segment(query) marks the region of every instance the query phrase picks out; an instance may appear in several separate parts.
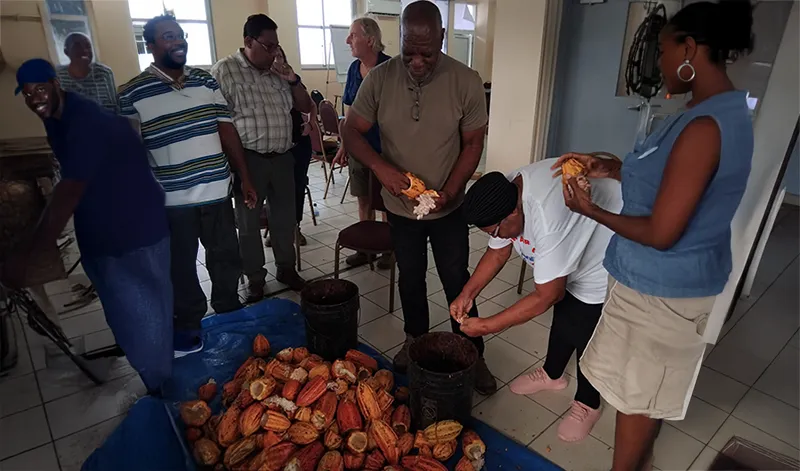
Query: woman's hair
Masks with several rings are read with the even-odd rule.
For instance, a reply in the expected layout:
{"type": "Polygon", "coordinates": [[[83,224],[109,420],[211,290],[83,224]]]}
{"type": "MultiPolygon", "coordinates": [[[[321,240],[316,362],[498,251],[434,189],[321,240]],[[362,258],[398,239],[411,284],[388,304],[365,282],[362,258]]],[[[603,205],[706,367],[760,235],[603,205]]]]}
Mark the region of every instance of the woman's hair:
{"type": "Polygon", "coordinates": [[[382,33],[378,24],[374,19],[367,17],[362,17],[354,20],[353,24],[357,24],[360,25],[365,35],[366,36],[374,39],[373,46],[373,51],[377,53],[384,52],[385,46],[382,42],[382,33]]]}
{"type": "Polygon", "coordinates": [[[697,44],[704,45],[709,48],[709,60],[716,64],[723,64],[728,60],[736,60],[740,55],[749,53],[753,48],[754,39],[752,31],[753,17],[752,12],[753,8],[749,0],[721,0],[717,3],[705,1],[691,4],[683,8],[670,19],[666,27],[671,29],[675,34],[676,41],[682,43],[688,37],[693,38],[697,44]]]}

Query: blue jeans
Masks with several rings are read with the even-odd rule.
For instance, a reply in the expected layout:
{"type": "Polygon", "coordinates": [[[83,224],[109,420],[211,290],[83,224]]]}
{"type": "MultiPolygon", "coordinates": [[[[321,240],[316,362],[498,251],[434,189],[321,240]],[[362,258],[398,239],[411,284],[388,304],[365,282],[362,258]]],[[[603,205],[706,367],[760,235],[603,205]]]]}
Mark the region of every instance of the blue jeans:
{"type": "Polygon", "coordinates": [[[170,274],[170,238],[166,237],[154,245],[137,249],[119,256],[82,256],[82,266],[97,292],[105,312],[105,318],[118,344],[125,353],[131,366],[138,372],[148,391],[156,391],[171,376],[173,353],[173,295],[170,274]]]}

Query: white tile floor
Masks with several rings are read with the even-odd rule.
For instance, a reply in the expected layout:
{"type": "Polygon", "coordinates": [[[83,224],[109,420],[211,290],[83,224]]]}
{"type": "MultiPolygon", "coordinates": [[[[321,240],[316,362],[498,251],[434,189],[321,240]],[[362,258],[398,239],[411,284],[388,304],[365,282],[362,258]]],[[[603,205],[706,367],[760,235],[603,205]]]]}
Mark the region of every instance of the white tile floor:
{"type": "MultiPolygon", "coordinates": [[[[784,209],[772,234],[750,299],[741,302],[725,329],[725,335],[711,351],[703,367],[686,420],[666,424],[658,441],[655,465],[662,470],[704,470],[730,438],[737,435],[798,459],[800,445],[798,407],[800,372],[800,343],[798,339],[798,210],[784,209]]],[[[28,329],[16,324],[20,355],[17,367],[0,381],[0,471],[77,471],[85,459],[117,425],[144,386],[124,359],[104,360],[101,365],[109,381],[101,387],[93,387],[59,351],[28,329]]],[[[556,439],[556,424],[569,407],[575,381],[564,391],[527,397],[513,395],[505,384],[542,363],[546,353],[550,317],[549,313],[530,322],[487,339],[486,359],[502,386],[497,395],[487,398],[475,394],[475,415],[567,470],[608,470],[613,450],[614,412],[608,407],[590,436],[579,444],[566,444],[556,439]]],[[[302,227],[310,245],[302,249],[303,276],[312,278],[333,273],[333,248],[338,230],[355,221],[357,208],[350,196],[340,203],[346,176],[339,174],[327,200],[322,199],[324,180],[317,166],[311,170],[311,190],[320,217],[315,227],[307,216],[302,227]]],[[[396,291],[395,312],[388,313],[388,273],[361,267],[341,274],[359,285],[361,292],[360,338],[391,358],[403,341],[401,301],[396,291]]],[[[88,306],[61,314],[62,326],[79,349],[91,350],[114,342],[97,301],[88,306]]],[[[515,288],[520,262],[516,257],[478,299],[482,314],[496,313],[519,299],[515,288]]],[[[446,302],[431,258],[428,282],[432,330],[448,330],[446,302]]],[[[70,285],[86,279],[79,268],[69,281],[54,283],[47,287],[57,307],[71,300],[70,285]]],[[[475,267],[485,244],[485,235],[475,232],[470,235],[470,266],[475,267]]],[[[198,273],[202,282],[208,281],[202,248],[198,256],[198,273]]],[[[275,273],[272,252],[266,248],[267,270],[275,273]]],[[[298,294],[286,290],[277,296],[298,301],[298,294]]],[[[269,287],[273,293],[284,288],[270,276],[269,287]]],[[[574,357],[567,373],[575,377],[574,357]]],[[[533,285],[525,282],[526,293],[533,285]]]]}

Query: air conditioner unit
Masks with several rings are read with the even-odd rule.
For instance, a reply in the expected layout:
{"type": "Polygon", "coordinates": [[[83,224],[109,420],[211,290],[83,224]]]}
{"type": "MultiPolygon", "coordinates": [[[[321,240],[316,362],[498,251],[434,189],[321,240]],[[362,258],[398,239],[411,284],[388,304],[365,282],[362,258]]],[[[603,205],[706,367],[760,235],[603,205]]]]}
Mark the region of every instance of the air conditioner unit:
{"type": "Polygon", "coordinates": [[[369,14],[381,16],[400,16],[402,11],[401,0],[367,0],[367,13],[369,14]]]}

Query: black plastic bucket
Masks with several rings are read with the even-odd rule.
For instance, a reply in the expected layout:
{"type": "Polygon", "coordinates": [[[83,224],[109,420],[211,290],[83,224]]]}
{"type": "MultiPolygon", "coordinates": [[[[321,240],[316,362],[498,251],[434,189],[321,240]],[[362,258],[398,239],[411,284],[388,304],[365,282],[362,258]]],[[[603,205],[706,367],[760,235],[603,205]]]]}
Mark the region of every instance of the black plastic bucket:
{"type": "Polygon", "coordinates": [[[310,283],[301,291],[301,310],[304,315],[307,345],[311,353],[315,353],[330,361],[344,357],[347,350],[358,348],[358,317],[360,308],[358,287],[354,283],[339,279],[326,279],[310,283]]]}
{"type": "Polygon", "coordinates": [[[420,429],[438,421],[452,419],[466,424],[471,416],[473,391],[475,376],[475,364],[478,359],[478,351],[472,342],[459,335],[446,332],[435,332],[423,335],[414,340],[409,350],[410,362],[408,371],[412,420],[415,428],[420,429]]]}

